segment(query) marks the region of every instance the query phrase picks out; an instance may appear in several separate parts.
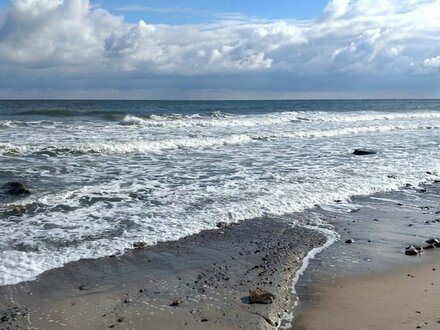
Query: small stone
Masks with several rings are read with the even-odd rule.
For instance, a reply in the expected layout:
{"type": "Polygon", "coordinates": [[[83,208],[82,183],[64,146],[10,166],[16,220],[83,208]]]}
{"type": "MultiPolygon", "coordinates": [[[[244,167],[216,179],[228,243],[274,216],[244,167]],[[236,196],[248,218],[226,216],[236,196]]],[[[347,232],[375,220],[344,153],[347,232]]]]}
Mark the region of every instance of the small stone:
{"type": "Polygon", "coordinates": [[[206,318],[204,318],[200,320],[202,321],[200,322],[206,322],[210,321],[206,318]]]}
{"type": "Polygon", "coordinates": [[[123,301],[123,303],[128,304],[133,302],[133,299],[130,297],[126,297],[123,301]]]}
{"type": "Polygon", "coordinates": [[[227,223],[222,221],[223,222],[218,222],[216,225],[217,228],[223,228],[227,227],[227,223]]]}
{"type": "Polygon", "coordinates": [[[182,302],[178,299],[174,299],[176,300],[173,300],[171,304],[170,305],[170,306],[175,307],[179,306],[181,303],[182,302]]]}
{"type": "Polygon", "coordinates": [[[254,289],[250,289],[249,292],[249,303],[252,304],[270,304],[274,301],[275,297],[273,294],[265,290],[258,288],[254,289]]]}
{"type": "Polygon", "coordinates": [[[353,155],[359,155],[357,156],[364,155],[370,155],[375,154],[378,152],[373,150],[360,149],[356,149],[353,151],[353,155]]]}
{"type": "Polygon", "coordinates": [[[436,244],[440,243],[440,242],[439,240],[435,238],[432,238],[425,241],[425,242],[429,244],[436,244]]]}
{"type": "Polygon", "coordinates": [[[345,241],[345,244],[350,244],[354,243],[354,240],[353,239],[349,239],[345,241]]]}
{"type": "Polygon", "coordinates": [[[133,244],[133,248],[138,249],[144,248],[148,245],[147,244],[146,242],[138,241],[139,242],[134,242],[133,244]]]}
{"type": "Polygon", "coordinates": [[[416,246],[414,246],[410,245],[405,248],[405,255],[414,256],[419,254],[423,252],[423,248],[416,246]]]}

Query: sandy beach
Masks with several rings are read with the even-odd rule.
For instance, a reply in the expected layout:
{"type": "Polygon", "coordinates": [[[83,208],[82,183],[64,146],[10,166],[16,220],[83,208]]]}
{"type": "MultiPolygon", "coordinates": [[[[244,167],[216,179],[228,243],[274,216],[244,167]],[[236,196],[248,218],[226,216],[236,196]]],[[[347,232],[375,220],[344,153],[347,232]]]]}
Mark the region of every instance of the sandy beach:
{"type": "Polygon", "coordinates": [[[425,240],[434,235],[440,225],[437,219],[439,211],[437,204],[440,187],[438,183],[420,188],[408,187],[400,191],[356,197],[340,209],[315,209],[292,215],[288,220],[280,218],[260,218],[229,225],[219,223],[217,230],[209,230],[172,242],[165,242],[128,251],[125,255],[77,261],[44,273],[34,281],[0,287],[0,324],[2,329],[174,329],[178,328],[199,329],[408,329],[418,328],[436,329],[440,326],[437,302],[440,291],[440,257],[438,249],[427,249],[418,256],[406,256],[404,250],[407,244],[426,246],[425,240]],[[300,304],[294,308],[297,296],[292,293],[292,281],[308,252],[324,244],[329,238],[318,231],[299,226],[292,226],[292,222],[306,218],[311,224],[318,219],[324,220],[341,234],[339,240],[313,259],[296,286],[300,304]],[[259,288],[276,296],[269,304],[250,304],[249,291],[259,288]],[[294,320],[288,320],[293,310],[294,320]]]}
{"type": "MultiPolygon", "coordinates": [[[[438,208],[439,184],[431,185],[416,189],[410,187],[397,192],[375,194],[371,196],[354,198],[352,211],[331,220],[341,233],[341,239],[315,259],[301,281],[300,303],[295,312],[294,329],[372,329],[440,329],[440,312],[438,300],[440,293],[440,250],[436,248],[425,249],[421,254],[414,256],[404,255],[405,247],[409,245],[425,247],[430,245],[425,242],[439,233],[438,208]],[[347,245],[344,241],[353,237],[353,243],[347,245]]],[[[330,220],[331,212],[320,212],[330,220]]]]}
{"type": "Polygon", "coordinates": [[[295,329],[301,330],[330,329],[358,329],[373,330],[388,329],[392,330],[403,329],[440,329],[440,310],[439,306],[440,288],[440,257],[437,253],[433,256],[428,256],[429,260],[420,265],[414,266],[403,266],[385,274],[361,276],[337,280],[333,285],[309,288],[315,292],[314,302],[308,304],[303,308],[302,313],[295,321],[295,329]]]}

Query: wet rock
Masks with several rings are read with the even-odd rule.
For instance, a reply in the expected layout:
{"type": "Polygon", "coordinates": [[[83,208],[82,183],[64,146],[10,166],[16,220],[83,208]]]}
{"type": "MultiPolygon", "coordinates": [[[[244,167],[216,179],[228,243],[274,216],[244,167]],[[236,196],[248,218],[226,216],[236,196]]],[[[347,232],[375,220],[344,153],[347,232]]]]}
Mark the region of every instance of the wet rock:
{"type": "Polygon", "coordinates": [[[217,228],[223,228],[227,227],[227,223],[222,221],[223,222],[218,222],[216,225],[217,228]]]}
{"type": "Polygon", "coordinates": [[[376,152],[378,151],[363,149],[356,149],[353,151],[353,155],[370,155],[378,153],[376,152]]]}
{"type": "Polygon", "coordinates": [[[30,191],[21,183],[17,182],[8,182],[0,187],[3,193],[12,196],[20,196],[29,195],[30,191]]]}
{"type": "Polygon", "coordinates": [[[345,241],[345,244],[350,244],[354,243],[354,240],[353,239],[349,239],[345,241]]]}
{"type": "Polygon", "coordinates": [[[416,246],[410,245],[405,248],[405,255],[414,256],[419,254],[422,253],[423,249],[423,248],[416,246]]]}
{"type": "Polygon", "coordinates": [[[133,243],[133,248],[138,249],[145,248],[147,245],[147,243],[140,241],[136,242],[133,243]]]}
{"type": "Polygon", "coordinates": [[[432,238],[427,240],[426,239],[425,243],[430,244],[439,244],[440,242],[437,238],[432,238]]]}
{"type": "Polygon", "coordinates": [[[250,289],[249,292],[249,303],[252,304],[270,304],[274,301],[275,297],[273,294],[263,289],[257,288],[255,289],[250,289]]]}

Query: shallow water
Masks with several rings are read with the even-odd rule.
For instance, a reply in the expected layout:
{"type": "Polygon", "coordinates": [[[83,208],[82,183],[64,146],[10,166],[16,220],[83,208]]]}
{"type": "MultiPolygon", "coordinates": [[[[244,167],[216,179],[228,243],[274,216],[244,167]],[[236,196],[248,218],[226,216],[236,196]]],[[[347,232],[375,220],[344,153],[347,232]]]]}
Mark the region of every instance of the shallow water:
{"type": "Polygon", "coordinates": [[[163,102],[122,101],[0,101],[0,182],[23,181],[32,191],[32,196],[15,199],[3,196],[0,201],[0,284],[9,284],[31,279],[43,271],[83,258],[93,258],[122,252],[135,241],[145,241],[150,244],[166,240],[172,240],[210,228],[220,221],[234,222],[266,215],[286,216],[315,206],[340,207],[334,200],[347,201],[353,196],[398,189],[408,183],[415,185],[436,179],[440,166],[439,149],[440,101],[392,101],[163,102]],[[354,148],[376,149],[378,154],[359,157],[351,154],[354,148]]]}

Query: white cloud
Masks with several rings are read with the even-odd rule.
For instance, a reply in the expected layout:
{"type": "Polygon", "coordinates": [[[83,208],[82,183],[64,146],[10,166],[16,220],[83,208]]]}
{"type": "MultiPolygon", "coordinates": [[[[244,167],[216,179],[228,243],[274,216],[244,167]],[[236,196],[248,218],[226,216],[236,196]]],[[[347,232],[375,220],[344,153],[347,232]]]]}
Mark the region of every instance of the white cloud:
{"type": "Polygon", "coordinates": [[[425,67],[440,67],[440,56],[435,56],[437,57],[433,57],[425,59],[423,63],[425,67]]]}
{"type": "Polygon", "coordinates": [[[100,90],[148,89],[157,84],[164,90],[208,88],[212,89],[229,87],[231,79],[241,83],[242,89],[280,90],[300,92],[304,89],[327,92],[331,90],[340,93],[353,87],[353,81],[363,80],[363,88],[384,84],[377,89],[398,90],[402,76],[406,79],[404,88],[439,88],[431,83],[438,73],[440,46],[440,0],[331,0],[318,20],[304,22],[281,20],[274,21],[237,18],[221,19],[212,23],[173,26],[161,24],[155,25],[142,21],[136,24],[127,23],[122,16],[117,16],[102,8],[92,7],[87,0],[12,0],[8,8],[0,12],[0,75],[17,78],[0,81],[0,88],[11,90],[45,88],[100,90]],[[185,77],[187,84],[180,83],[176,77],[185,77]]]}

